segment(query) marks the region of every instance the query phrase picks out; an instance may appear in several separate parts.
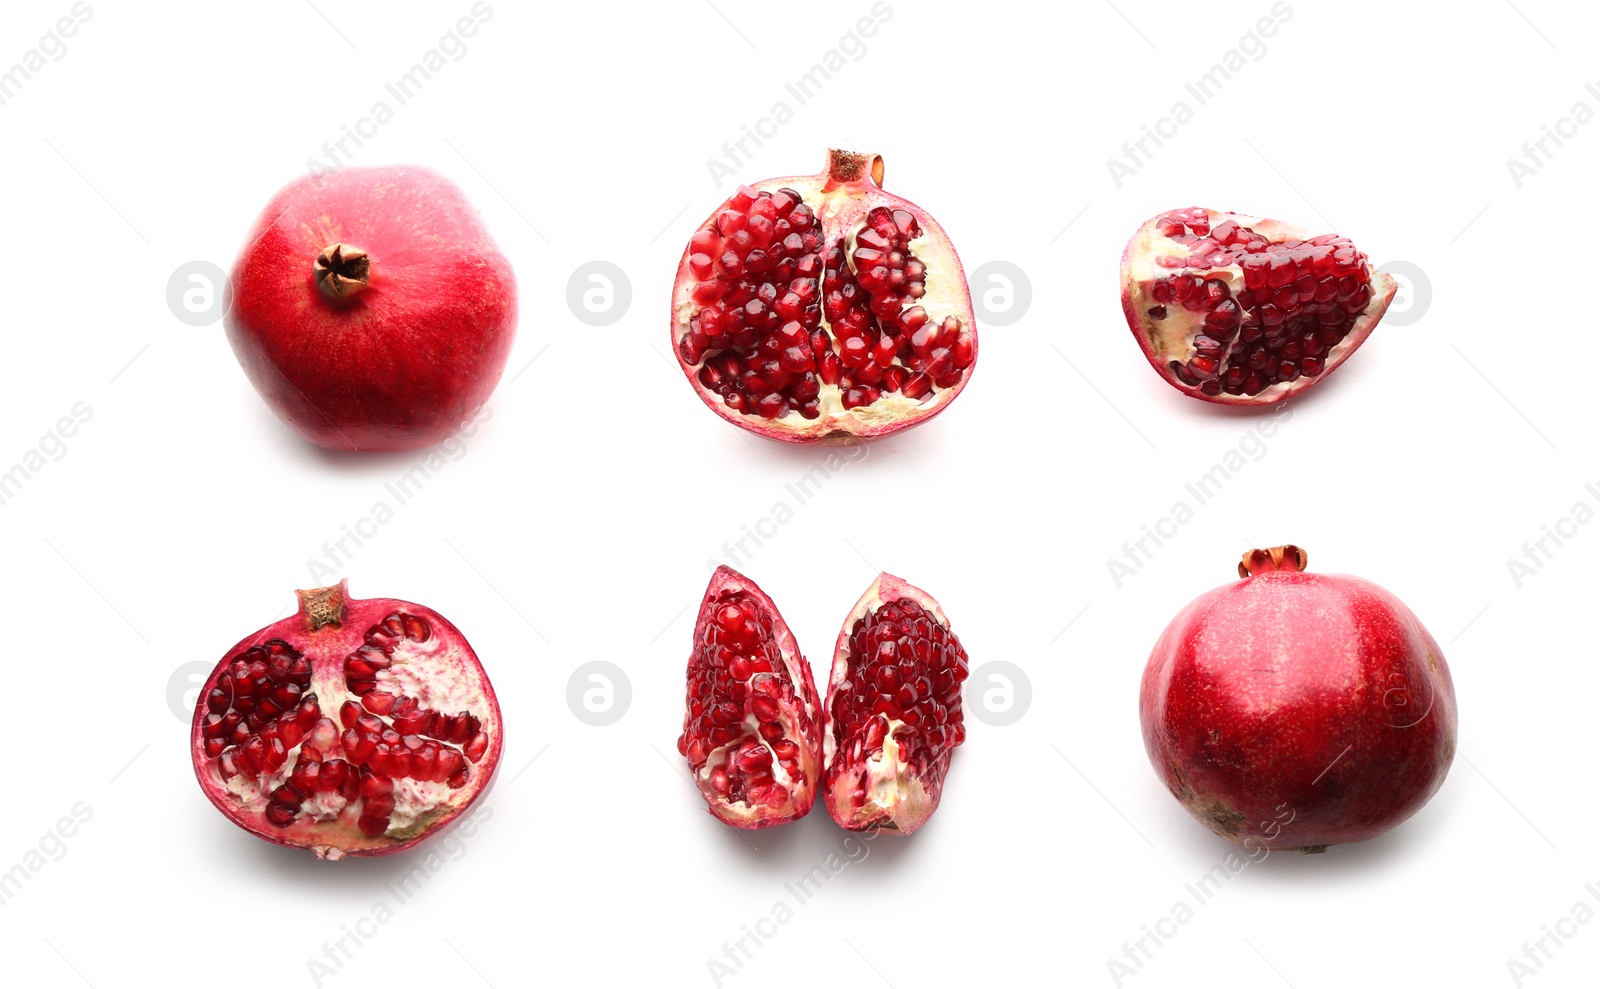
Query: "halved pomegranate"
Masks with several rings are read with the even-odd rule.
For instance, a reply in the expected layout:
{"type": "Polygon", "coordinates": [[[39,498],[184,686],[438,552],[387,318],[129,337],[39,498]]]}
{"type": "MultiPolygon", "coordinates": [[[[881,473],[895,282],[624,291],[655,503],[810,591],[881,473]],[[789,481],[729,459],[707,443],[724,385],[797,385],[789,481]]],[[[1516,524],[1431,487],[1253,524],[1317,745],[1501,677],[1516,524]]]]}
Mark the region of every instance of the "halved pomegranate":
{"type": "Polygon", "coordinates": [[[890,574],[880,574],[848,615],[836,643],[823,731],[824,781],[828,811],[838,824],[850,830],[880,830],[909,834],[926,822],[938,805],[953,750],[965,740],[961,691],[968,674],[968,657],[935,598],[890,574]]]}
{"type": "Polygon", "coordinates": [[[1195,207],[1162,213],[1142,226],[1128,243],[1121,264],[1122,303],[1127,321],[1151,365],[1172,385],[1192,397],[1220,404],[1256,406],[1273,404],[1305,391],[1349,357],[1378,324],[1396,292],[1395,279],[1375,269],[1347,238],[1333,234],[1315,235],[1277,221],[1195,207]]]}
{"type": "Polygon", "coordinates": [[[696,621],[693,650],[688,661],[685,722],[678,744],[713,815],[731,826],[754,829],[799,819],[811,810],[815,798],[820,758],[818,695],[809,666],[774,603],[754,582],[724,565],[713,574],[696,621]]]}
{"type": "Polygon", "coordinates": [[[681,259],[673,296],[671,326],[674,351],[697,394],[722,418],[767,437],[797,443],[884,436],[931,418],[952,402],[968,381],[977,356],[976,324],[964,272],[945,231],[918,206],[882,190],[883,160],[878,156],[831,150],[827,169],[821,175],[774,179],[739,188],[694,234],[681,259]]]}
{"type": "Polygon", "coordinates": [[[387,854],[411,847],[446,826],[485,792],[502,751],[501,715],[495,694],[470,645],[456,628],[430,608],[392,599],[355,600],[340,585],[299,592],[300,611],[247,637],[226,653],[200,692],[192,730],[192,760],[200,786],[214,805],[239,827],[276,844],[309,849],[319,858],[387,854]]]}

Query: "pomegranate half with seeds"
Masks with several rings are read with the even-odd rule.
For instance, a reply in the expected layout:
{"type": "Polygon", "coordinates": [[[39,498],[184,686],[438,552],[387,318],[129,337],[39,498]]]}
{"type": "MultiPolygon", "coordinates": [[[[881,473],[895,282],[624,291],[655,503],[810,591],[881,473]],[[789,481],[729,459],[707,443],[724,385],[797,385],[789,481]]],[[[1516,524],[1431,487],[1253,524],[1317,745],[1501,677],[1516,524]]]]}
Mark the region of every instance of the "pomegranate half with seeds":
{"type": "Polygon", "coordinates": [[[245,638],[226,653],[200,692],[192,729],[192,760],[200,786],[214,805],[239,827],[275,844],[308,849],[324,859],[387,854],[411,847],[450,824],[487,789],[502,751],[501,715],[495,694],[470,645],[456,628],[430,608],[394,599],[349,599],[343,581],[337,586],[298,592],[299,612],[245,638]]]}
{"type": "Polygon", "coordinates": [[[850,830],[873,830],[909,834],[924,824],[938,806],[954,749],[965,741],[961,691],[968,674],[968,657],[937,601],[925,592],[890,574],[880,574],[848,615],[836,643],[823,728],[824,785],[827,808],[837,823],[850,830]]]}
{"type": "Polygon", "coordinates": [[[833,150],[821,175],[774,179],[739,188],[693,235],[680,261],[672,303],[671,326],[673,350],[698,395],[722,418],[768,437],[798,443],[880,437],[929,419],[944,409],[966,387],[977,357],[976,323],[962,265],[944,230],[916,205],[882,190],[883,160],[879,156],[833,150]]]}
{"type": "Polygon", "coordinates": [[[1200,595],[1170,622],[1150,656],[1141,684],[1140,718],[1149,760],[1169,789],[1191,815],[1221,837],[1248,848],[1322,852],[1331,844],[1368,840],[1391,829],[1419,810],[1441,786],[1456,751],[1457,709],[1451,675],[1437,643],[1407,606],[1381,587],[1356,577],[1305,572],[1306,554],[1293,545],[1245,553],[1237,581],[1200,595]]]}
{"type": "Polygon", "coordinates": [[[714,572],[697,616],[693,648],[688,662],[685,717],[677,748],[687,759],[694,779],[715,818],[736,827],[756,829],[799,819],[813,808],[819,774],[819,701],[811,670],[773,601],[752,581],[724,565],[714,572]]]}
{"type": "Polygon", "coordinates": [[[1162,213],[1142,226],[1128,243],[1121,264],[1122,303],[1127,321],[1151,365],[1172,385],[1192,397],[1220,404],[1255,406],[1274,404],[1307,390],[1350,356],[1377,326],[1398,288],[1392,277],[1374,268],[1348,238],[1333,234],[1316,235],[1277,221],[1195,207],[1162,213]]]}

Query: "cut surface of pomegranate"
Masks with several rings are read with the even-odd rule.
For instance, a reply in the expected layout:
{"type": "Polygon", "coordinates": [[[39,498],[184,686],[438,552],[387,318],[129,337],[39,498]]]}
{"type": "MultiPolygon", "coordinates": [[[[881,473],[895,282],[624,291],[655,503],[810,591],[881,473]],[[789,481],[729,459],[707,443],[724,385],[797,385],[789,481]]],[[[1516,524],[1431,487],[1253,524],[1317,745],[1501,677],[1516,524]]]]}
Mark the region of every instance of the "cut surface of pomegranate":
{"type": "Polygon", "coordinates": [[[800,443],[884,436],[936,416],[966,387],[977,357],[976,323],[962,265],[944,230],[919,207],[882,189],[883,161],[878,156],[833,150],[821,175],[774,179],[739,188],[693,235],[681,259],[673,294],[671,325],[673,350],[696,392],[722,418],[770,438],[800,443]]]}
{"type": "Polygon", "coordinates": [[[1217,835],[1247,848],[1321,852],[1329,845],[1366,840],[1388,831],[1418,811],[1441,786],[1454,756],[1458,712],[1450,673],[1437,643],[1408,608],[1385,589],[1357,577],[1304,572],[1307,555],[1293,545],[1247,552],[1239,569],[1241,579],[1203,594],[1176,616],[1158,640],[1142,677],[1139,713],[1147,752],[1156,771],[1188,812],[1217,835]]]}
{"type": "Polygon", "coordinates": [[[1316,235],[1274,220],[1196,208],[1165,212],[1141,226],[1127,245],[1120,264],[1123,313],[1149,362],[1164,379],[1187,395],[1218,404],[1254,406],[1275,404],[1310,388],[1350,356],[1377,326],[1398,288],[1394,278],[1374,268],[1348,238],[1332,234],[1316,235]]]}
{"type": "Polygon", "coordinates": [[[230,275],[235,299],[225,323],[231,346],[254,387],[278,417],[312,443],[332,449],[388,451],[420,448],[446,440],[481,410],[499,380],[512,345],[517,315],[516,283],[511,268],[460,189],[444,177],[423,167],[397,165],[343,170],[296,179],[274,196],[256,223],[230,275]]]}
{"type": "Polygon", "coordinates": [[[461,632],[430,608],[394,599],[350,599],[344,584],[299,592],[299,612],[245,638],[226,653],[200,692],[192,728],[192,756],[195,774],[209,800],[236,825],[272,843],[312,850],[321,859],[387,854],[411,847],[448,825],[486,790],[502,751],[501,710],[486,674],[461,632]]]}
{"type": "Polygon", "coordinates": [[[890,574],[880,574],[853,608],[838,636],[831,673],[823,732],[824,784],[828,811],[838,824],[850,830],[873,830],[909,834],[922,826],[937,808],[954,749],[965,740],[961,686],[968,676],[968,657],[935,598],[890,574]]]}
{"type": "Polygon", "coordinates": [[[803,818],[814,805],[820,762],[820,705],[811,670],[774,603],[754,582],[725,565],[714,572],[696,619],[693,649],[688,661],[685,716],[678,747],[713,815],[727,824],[752,830],[803,818]]]}

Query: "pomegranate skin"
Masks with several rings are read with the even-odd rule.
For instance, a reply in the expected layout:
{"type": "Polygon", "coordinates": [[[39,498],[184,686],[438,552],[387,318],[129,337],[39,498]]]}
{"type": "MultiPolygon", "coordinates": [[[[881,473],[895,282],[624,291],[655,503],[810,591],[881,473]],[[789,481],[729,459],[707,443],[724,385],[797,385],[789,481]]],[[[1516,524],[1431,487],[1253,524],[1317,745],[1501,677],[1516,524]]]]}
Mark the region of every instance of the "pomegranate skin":
{"type": "Polygon", "coordinates": [[[225,323],[229,341],[252,384],[276,415],[312,443],[335,450],[395,451],[425,447],[444,440],[483,407],[501,376],[513,341],[517,315],[516,283],[510,266],[484,228],[480,216],[452,182],[427,168],[402,165],[348,169],[296,179],[277,193],[256,222],[231,274],[234,302],[225,323]],[[364,282],[347,297],[337,298],[319,286],[315,268],[320,254],[336,244],[364,250],[371,266],[364,282]]]}
{"type": "Polygon", "coordinates": [[[1410,817],[1439,789],[1455,754],[1458,715],[1451,676],[1437,643],[1408,608],[1385,589],[1355,576],[1303,573],[1304,554],[1293,547],[1247,554],[1241,580],[1202,594],[1169,623],[1152,652],[1141,683],[1140,718],[1148,757],[1171,792],[1194,817],[1217,834],[1242,847],[1320,852],[1331,845],[1373,839],[1410,817]]]}

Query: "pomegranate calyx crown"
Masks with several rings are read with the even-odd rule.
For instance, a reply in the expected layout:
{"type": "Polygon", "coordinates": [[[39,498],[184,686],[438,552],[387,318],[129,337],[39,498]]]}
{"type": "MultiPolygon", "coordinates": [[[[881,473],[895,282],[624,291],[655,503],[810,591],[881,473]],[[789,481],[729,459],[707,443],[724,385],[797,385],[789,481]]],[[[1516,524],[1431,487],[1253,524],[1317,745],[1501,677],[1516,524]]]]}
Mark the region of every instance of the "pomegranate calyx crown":
{"type": "Polygon", "coordinates": [[[823,191],[829,191],[843,185],[868,181],[873,185],[881,187],[884,175],[884,162],[881,156],[874,154],[863,154],[852,151],[830,149],[827,167],[828,180],[823,191]]]}
{"type": "Polygon", "coordinates": [[[1239,577],[1246,578],[1268,572],[1303,572],[1308,564],[1308,555],[1304,550],[1291,544],[1287,544],[1267,549],[1254,549],[1244,554],[1238,568],[1239,577]]]}
{"type": "Polygon", "coordinates": [[[339,627],[343,623],[347,593],[347,581],[341,580],[338,585],[320,588],[297,590],[301,615],[306,620],[309,630],[313,632],[328,626],[339,627]]]}
{"type": "Polygon", "coordinates": [[[370,280],[371,264],[366,250],[344,243],[335,243],[324,248],[315,260],[314,271],[317,286],[323,295],[331,299],[342,300],[352,298],[366,288],[370,280]]]}

